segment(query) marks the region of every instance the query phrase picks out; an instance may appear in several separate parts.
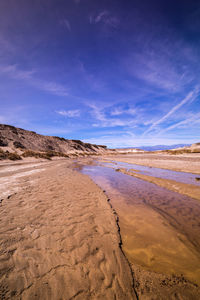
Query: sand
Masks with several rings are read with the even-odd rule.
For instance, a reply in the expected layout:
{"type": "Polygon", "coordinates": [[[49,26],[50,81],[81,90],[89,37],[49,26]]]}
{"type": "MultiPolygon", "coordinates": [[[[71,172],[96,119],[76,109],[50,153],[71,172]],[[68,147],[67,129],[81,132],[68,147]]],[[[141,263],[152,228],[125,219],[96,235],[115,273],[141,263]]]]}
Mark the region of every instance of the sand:
{"type": "Polygon", "coordinates": [[[0,183],[7,184],[2,197],[1,195],[0,214],[1,225],[0,232],[0,299],[60,299],[110,299],[136,299],[133,287],[133,278],[129,264],[120,247],[120,237],[116,221],[116,217],[107,200],[105,193],[88,177],[69,168],[71,161],[63,160],[32,165],[26,164],[25,168],[21,167],[17,169],[17,164],[8,165],[10,169],[6,169],[6,164],[1,169],[0,183]]]}
{"type": "MultiPolygon", "coordinates": [[[[200,289],[194,285],[200,283],[200,267],[199,244],[195,242],[199,235],[199,214],[197,213],[195,218],[195,203],[199,207],[198,201],[194,199],[200,200],[199,194],[200,190],[197,186],[179,183],[172,180],[162,179],[144,175],[137,173],[129,172],[125,169],[117,169],[120,171],[118,182],[114,176],[115,185],[111,185],[108,179],[104,178],[102,170],[102,177],[98,174],[100,181],[104,181],[100,184],[106,191],[111,199],[111,203],[118,213],[122,239],[123,244],[122,247],[126,256],[131,263],[134,274],[135,285],[139,299],[200,299],[200,289]],[[174,191],[194,198],[188,202],[188,206],[179,207],[181,196],[176,200],[172,198],[172,203],[164,200],[167,189],[174,191]],[[146,180],[159,186],[164,187],[161,199],[151,199],[151,191],[149,185],[149,195],[144,196],[143,190],[145,185],[146,180]],[[120,174],[121,172],[144,180],[137,184],[137,191],[138,195],[134,193],[134,181],[131,183],[132,189],[124,182],[120,174]],[[131,203],[131,195],[134,194],[134,201],[131,203]],[[145,199],[143,204],[142,197],[150,197],[145,199]],[[123,187],[123,183],[125,187],[118,189],[118,185],[123,187]],[[130,193],[130,202],[128,195],[126,191],[130,193]]],[[[151,189],[156,190],[156,186],[152,185],[151,189]]],[[[118,157],[112,157],[112,160],[118,160],[118,157]]],[[[112,168],[111,166],[107,165],[105,167],[112,168]]],[[[127,180],[131,181],[127,176],[127,180]]]]}
{"type": "Polygon", "coordinates": [[[183,172],[188,172],[196,174],[200,174],[200,153],[187,154],[181,155],[156,154],[154,153],[141,154],[137,153],[138,154],[134,154],[120,155],[114,156],[107,158],[110,160],[114,160],[129,163],[141,165],[166,169],[183,172]]]}
{"type": "Polygon", "coordinates": [[[123,168],[119,169],[118,170],[118,171],[131,176],[153,183],[157,185],[168,189],[172,191],[177,192],[184,195],[191,197],[200,201],[200,187],[191,184],[187,184],[168,179],[159,178],[147,175],[140,174],[129,171],[123,168]]]}
{"type": "MultiPolygon", "coordinates": [[[[125,205],[112,207],[112,203],[105,194],[89,177],[73,170],[73,160],[64,160],[50,161],[35,160],[15,163],[1,162],[0,167],[0,218],[1,222],[0,233],[0,299],[51,299],[55,300],[86,299],[139,299],[143,300],[152,299],[186,299],[198,300],[200,296],[200,290],[194,283],[186,280],[184,276],[166,275],[165,271],[174,265],[174,261],[169,260],[169,265],[162,264],[162,252],[171,254],[174,250],[170,246],[169,240],[173,240],[180,254],[180,262],[177,261],[177,270],[181,271],[181,261],[191,264],[191,273],[187,275],[193,282],[193,274],[199,271],[194,251],[187,250],[183,237],[178,235],[149,207],[141,213],[141,207],[131,209],[125,205]],[[126,241],[126,235],[130,236],[134,230],[134,239],[126,241]],[[132,260],[130,250],[137,254],[137,259],[132,260]],[[150,254],[145,267],[141,261],[150,254]],[[144,248],[148,241],[153,247],[144,248]],[[161,237],[164,247],[159,246],[161,237]],[[144,225],[148,219],[149,226],[144,225]],[[138,222],[138,214],[141,222],[138,222]],[[163,268],[163,274],[159,271],[163,268]]],[[[122,156],[112,159],[161,167],[185,170],[185,164],[189,166],[189,170],[199,175],[199,158],[169,158],[157,156],[143,157],[138,156],[122,156]]],[[[169,272],[176,274],[176,270],[169,272]]]]}
{"type": "MultiPolygon", "coordinates": [[[[112,161],[116,161],[135,164],[140,165],[165,169],[182,172],[189,172],[194,174],[198,174],[196,178],[200,178],[200,161],[200,154],[196,154],[180,155],[175,156],[163,154],[131,154],[133,155],[116,156],[112,157],[112,161]]],[[[178,182],[174,180],[166,179],[159,178],[147,175],[140,174],[137,170],[132,169],[128,171],[124,168],[117,170],[131,176],[142,179],[168,189],[172,191],[177,192],[181,194],[186,195],[195,199],[200,200],[200,187],[195,185],[178,182]]]]}

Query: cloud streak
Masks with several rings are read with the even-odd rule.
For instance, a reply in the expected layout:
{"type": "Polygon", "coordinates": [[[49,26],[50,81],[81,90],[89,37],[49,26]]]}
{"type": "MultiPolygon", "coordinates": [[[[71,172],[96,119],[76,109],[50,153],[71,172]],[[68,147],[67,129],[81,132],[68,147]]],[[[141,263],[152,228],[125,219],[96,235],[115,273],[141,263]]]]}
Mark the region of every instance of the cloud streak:
{"type": "Polygon", "coordinates": [[[103,11],[101,12],[95,17],[94,21],[95,23],[99,23],[100,21],[105,20],[105,16],[106,18],[109,14],[109,12],[107,11],[103,11]]]}
{"type": "Polygon", "coordinates": [[[195,125],[200,124],[200,113],[197,113],[199,114],[193,115],[193,116],[179,122],[172,125],[168,127],[167,127],[159,132],[158,135],[163,134],[165,132],[178,128],[182,128],[189,125],[190,127],[190,128],[195,125]]]}
{"type": "Polygon", "coordinates": [[[180,39],[175,38],[173,32],[171,33],[170,37],[164,39],[160,39],[155,29],[154,34],[147,34],[144,32],[137,33],[136,37],[138,41],[135,45],[134,49],[130,55],[126,56],[124,60],[127,71],[134,77],[144,82],[144,84],[156,89],[164,90],[172,94],[183,90],[185,86],[190,85],[191,82],[195,80],[194,74],[199,60],[193,48],[180,38],[180,39]],[[143,47],[140,42],[145,40],[143,47]],[[174,55],[175,53],[179,53],[179,55],[174,55]]]}
{"type": "Polygon", "coordinates": [[[60,24],[66,27],[69,32],[71,32],[71,25],[69,20],[65,18],[65,19],[60,21],[60,24]]]}
{"type": "Polygon", "coordinates": [[[181,101],[176,105],[166,114],[160,119],[155,122],[145,131],[143,135],[144,135],[150,132],[156,128],[159,125],[165,121],[185,104],[193,102],[196,98],[198,94],[199,90],[199,87],[196,87],[193,91],[189,92],[187,96],[181,101]]]}
{"type": "Polygon", "coordinates": [[[110,115],[111,113],[111,116],[117,116],[125,114],[128,115],[134,115],[136,114],[136,110],[132,108],[126,109],[119,108],[115,108],[111,111],[110,115]]]}
{"type": "Polygon", "coordinates": [[[90,15],[89,19],[90,23],[91,24],[95,24],[102,23],[107,26],[115,28],[117,27],[119,23],[119,19],[115,16],[110,13],[109,11],[105,10],[100,12],[96,15],[90,15]]]}
{"type": "Polygon", "coordinates": [[[62,116],[72,118],[79,117],[80,115],[80,110],[76,109],[77,110],[67,110],[69,111],[63,110],[57,111],[55,112],[62,116]]]}
{"type": "MultiPolygon", "coordinates": [[[[106,127],[125,127],[123,126],[134,127],[136,123],[136,122],[132,120],[126,119],[115,118],[107,116],[103,110],[94,104],[88,104],[88,105],[92,110],[91,109],[91,114],[94,119],[96,119],[97,122],[93,123],[92,127],[101,127],[99,128],[106,127]]],[[[121,111],[113,110],[115,116],[121,114],[121,111]]],[[[111,113],[110,115],[112,116],[111,113]]]]}

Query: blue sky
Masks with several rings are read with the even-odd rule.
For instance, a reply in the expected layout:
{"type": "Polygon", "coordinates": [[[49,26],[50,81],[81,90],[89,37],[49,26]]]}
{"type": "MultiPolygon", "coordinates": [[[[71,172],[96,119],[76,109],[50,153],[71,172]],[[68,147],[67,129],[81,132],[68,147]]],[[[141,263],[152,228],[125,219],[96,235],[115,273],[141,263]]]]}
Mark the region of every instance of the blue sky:
{"type": "Polygon", "coordinates": [[[121,147],[162,144],[191,143],[200,141],[200,1],[172,0],[162,1],[150,0],[100,0],[0,0],[0,122],[35,131],[42,134],[60,136],[115,147],[121,147]]]}

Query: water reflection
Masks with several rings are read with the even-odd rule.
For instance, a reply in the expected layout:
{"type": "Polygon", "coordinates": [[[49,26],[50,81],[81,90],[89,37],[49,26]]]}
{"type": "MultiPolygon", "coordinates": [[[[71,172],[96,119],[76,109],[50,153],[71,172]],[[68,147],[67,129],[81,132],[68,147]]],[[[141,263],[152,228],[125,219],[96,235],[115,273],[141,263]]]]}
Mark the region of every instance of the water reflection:
{"type": "MultiPolygon", "coordinates": [[[[149,268],[153,268],[155,271],[183,273],[190,279],[200,282],[200,203],[196,200],[184,195],[179,194],[145,181],[117,172],[112,168],[98,165],[82,166],[82,172],[88,175],[104,190],[105,190],[120,218],[120,224],[125,251],[129,259],[149,268]]],[[[120,163],[120,165],[124,167],[124,163],[120,163]]]]}
{"type": "Polygon", "coordinates": [[[199,177],[197,174],[188,173],[184,172],[180,172],[164,169],[145,166],[120,162],[116,162],[110,161],[112,162],[106,162],[102,163],[106,166],[109,166],[115,169],[120,168],[125,168],[130,171],[132,170],[130,169],[134,169],[134,173],[136,170],[142,174],[165,179],[169,179],[184,183],[189,184],[200,186],[200,181],[197,181],[196,178],[199,177]]]}

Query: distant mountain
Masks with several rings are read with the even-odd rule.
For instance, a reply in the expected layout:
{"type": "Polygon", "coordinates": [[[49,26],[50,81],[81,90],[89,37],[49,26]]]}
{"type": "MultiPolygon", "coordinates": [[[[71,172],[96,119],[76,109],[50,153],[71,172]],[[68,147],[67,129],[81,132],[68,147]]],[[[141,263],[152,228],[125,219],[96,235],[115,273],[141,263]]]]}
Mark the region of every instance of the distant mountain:
{"type": "Polygon", "coordinates": [[[141,149],[147,151],[165,150],[167,150],[179,148],[191,146],[191,144],[176,144],[172,145],[162,145],[148,146],[144,146],[138,147],[141,149]]]}

